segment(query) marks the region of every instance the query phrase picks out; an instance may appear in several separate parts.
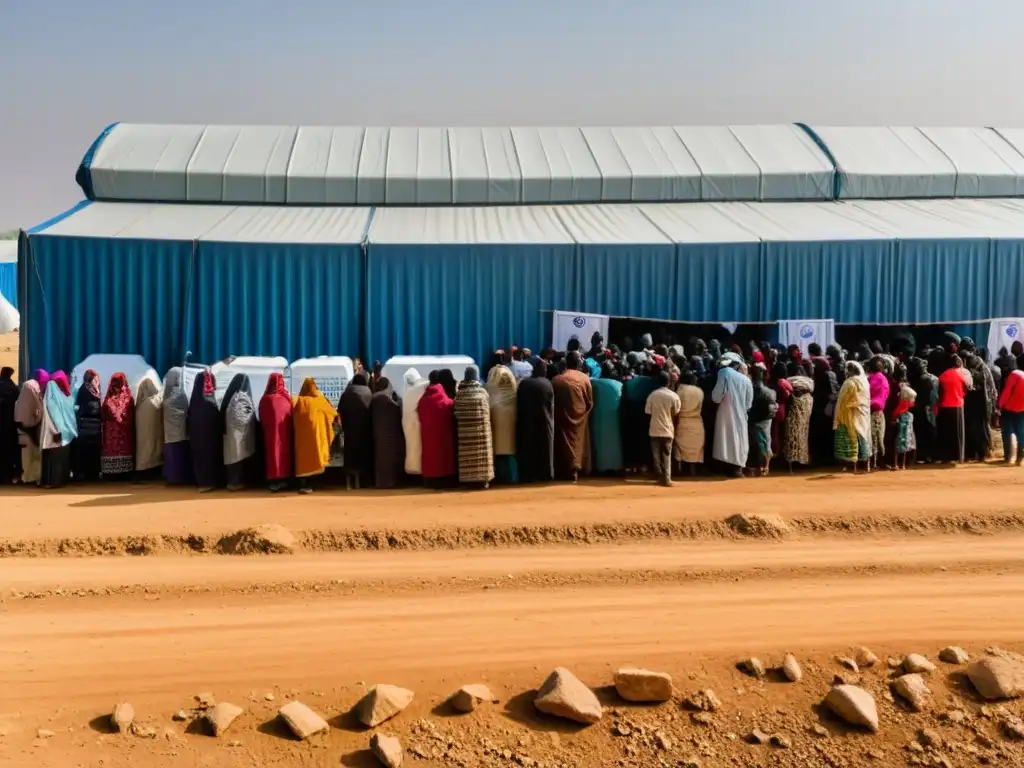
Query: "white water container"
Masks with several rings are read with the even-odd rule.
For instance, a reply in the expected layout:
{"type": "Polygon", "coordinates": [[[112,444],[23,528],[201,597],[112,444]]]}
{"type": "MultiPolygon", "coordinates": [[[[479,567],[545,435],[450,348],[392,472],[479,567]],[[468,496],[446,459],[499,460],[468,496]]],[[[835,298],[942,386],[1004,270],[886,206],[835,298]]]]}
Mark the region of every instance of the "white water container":
{"type": "Polygon", "coordinates": [[[289,381],[289,392],[293,398],[298,395],[305,378],[310,377],[314,379],[319,390],[332,406],[337,407],[341,395],[354,375],[354,364],[352,358],[345,356],[321,356],[313,358],[306,358],[294,361],[289,367],[289,372],[285,379],[289,381]]]}
{"type": "Polygon", "coordinates": [[[474,361],[471,357],[462,355],[448,355],[444,356],[398,356],[390,358],[383,366],[382,373],[390,382],[396,393],[401,397],[404,393],[404,374],[411,368],[415,369],[426,379],[431,371],[446,369],[450,370],[457,381],[461,381],[468,367],[475,365],[474,361]]]}
{"type": "MultiPolygon", "coordinates": [[[[223,396],[235,375],[241,373],[249,376],[254,404],[258,404],[265,391],[267,384],[272,373],[281,373],[287,382],[288,361],[283,357],[240,356],[216,363],[209,367],[216,378],[216,396],[218,404],[222,402],[223,396]]],[[[191,396],[191,389],[187,390],[191,396]]]]}
{"type": "Polygon", "coordinates": [[[110,379],[116,373],[125,373],[134,398],[137,394],[142,379],[149,378],[156,384],[158,388],[162,388],[162,380],[160,376],[141,355],[102,354],[94,354],[89,356],[73,368],[71,375],[72,390],[76,392],[81,386],[86,371],[90,369],[95,370],[99,376],[101,397],[105,397],[110,379]]]}

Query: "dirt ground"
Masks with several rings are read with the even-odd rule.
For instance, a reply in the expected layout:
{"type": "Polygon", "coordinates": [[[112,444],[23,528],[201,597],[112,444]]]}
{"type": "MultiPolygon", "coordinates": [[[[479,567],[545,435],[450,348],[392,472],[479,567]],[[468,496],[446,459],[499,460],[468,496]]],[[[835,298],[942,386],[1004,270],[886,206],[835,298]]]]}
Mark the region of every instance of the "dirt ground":
{"type": "Polygon", "coordinates": [[[959,667],[943,664],[927,679],[933,695],[930,711],[913,715],[889,694],[889,659],[920,651],[936,661],[940,648],[959,644],[976,657],[992,646],[1024,651],[1024,471],[991,466],[854,476],[809,474],[752,480],[688,482],[666,490],[638,482],[502,489],[478,493],[331,491],[308,496],[218,493],[208,496],[147,486],[111,486],[46,493],[20,488],[0,494],[0,766],[373,766],[368,732],[348,712],[370,685],[401,684],[417,694],[408,710],[376,729],[402,739],[406,766],[785,766],[1024,765],[1024,749],[1004,735],[1000,718],[1023,710],[1016,701],[985,709],[959,667]],[[882,730],[875,736],[844,727],[818,707],[840,667],[836,659],[864,643],[882,660],[853,678],[877,700],[882,730]],[[531,697],[550,670],[567,666],[596,691],[607,709],[601,723],[583,729],[537,714],[531,697]],[[610,686],[616,668],[637,665],[672,673],[676,697],[658,707],[626,705],[610,686]],[[293,554],[222,555],[238,530],[270,523],[282,525],[296,536],[293,554]],[[197,721],[172,718],[206,690],[246,709],[227,734],[215,739],[197,721]],[[304,701],[330,721],[330,733],[307,743],[291,740],[274,715],[292,698],[304,701]],[[773,667],[787,651],[801,659],[806,677],[798,685],[746,677],[734,665],[751,654],[773,667]],[[444,702],[457,687],[476,681],[490,684],[499,702],[456,717],[444,702]],[[680,705],[689,693],[711,687],[723,703],[706,726],[680,705]],[[141,735],[110,734],[106,716],[119,700],[133,703],[141,735]],[[787,748],[745,742],[754,727],[783,738],[787,748]],[[925,747],[917,735],[924,727],[940,740],[925,747]],[[763,522],[727,518],[743,512],[763,515],[763,522]]]}

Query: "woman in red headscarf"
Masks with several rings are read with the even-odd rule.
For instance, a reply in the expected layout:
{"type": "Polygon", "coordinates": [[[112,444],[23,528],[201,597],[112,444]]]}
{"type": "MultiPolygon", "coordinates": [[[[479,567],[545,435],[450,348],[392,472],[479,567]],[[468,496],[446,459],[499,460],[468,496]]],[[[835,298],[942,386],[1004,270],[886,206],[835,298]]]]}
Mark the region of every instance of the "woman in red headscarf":
{"type": "Polygon", "coordinates": [[[456,438],[454,408],[454,400],[444,391],[439,371],[432,371],[429,378],[430,382],[416,407],[421,429],[422,455],[422,477],[426,486],[437,488],[454,484],[458,469],[456,453],[456,438]]]}
{"type": "Polygon", "coordinates": [[[273,373],[270,377],[264,394],[259,402],[259,418],[264,440],[266,477],[271,491],[279,491],[285,489],[293,473],[292,462],[293,425],[292,404],[282,373],[273,373]]]}
{"type": "Polygon", "coordinates": [[[135,410],[132,394],[125,374],[118,372],[111,377],[101,411],[102,437],[100,468],[104,479],[124,479],[134,472],[135,410]]]}

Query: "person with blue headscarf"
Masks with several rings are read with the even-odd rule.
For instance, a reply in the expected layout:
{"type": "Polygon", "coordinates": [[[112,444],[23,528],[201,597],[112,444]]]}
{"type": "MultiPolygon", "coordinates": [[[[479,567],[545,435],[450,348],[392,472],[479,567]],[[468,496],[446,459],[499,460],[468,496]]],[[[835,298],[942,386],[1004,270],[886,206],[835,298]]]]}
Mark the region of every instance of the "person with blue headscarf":
{"type": "Polygon", "coordinates": [[[69,381],[64,371],[58,371],[49,378],[43,400],[43,410],[40,434],[40,445],[42,452],[42,467],[40,485],[44,488],[55,488],[65,486],[71,477],[71,461],[72,445],[78,433],[76,414],[69,381]]]}
{"type": "Polygon", "coordinates": [[[748,413],[753,403],[753,387],[749,378],[740,370],[743,365],[742,357],[732,352],[728,352],[721,356],[717,381],[712,393],[712,400],[718,404],[714,429],[714,439],[713,458],[727,465],[732,475],[739,476],[747,462],[749,451],[748,413]]]}
{"type": "Polygon", "coordinates": [[[591,378],[594,404],[590,416],[590,426],[592,441],[593,469],[597,474],[612,473],[620,473],[624,468],[622,448],[621,421],[620,409],[623,389],[623,383],[619,381],[615,367],[611,361],[605,361],[601,368],[601,378],[591,378]]]}

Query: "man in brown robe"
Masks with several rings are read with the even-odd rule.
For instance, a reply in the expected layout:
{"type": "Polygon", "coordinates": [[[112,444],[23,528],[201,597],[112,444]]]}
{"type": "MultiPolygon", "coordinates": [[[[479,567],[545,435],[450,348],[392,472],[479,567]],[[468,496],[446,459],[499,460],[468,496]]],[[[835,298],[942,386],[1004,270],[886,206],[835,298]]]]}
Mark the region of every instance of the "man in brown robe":
{"type": "Polygon", "coordinates": [[[578,352],[572,351],[566,357],[566,372],[553,379],[555,422],[555,475],[559,479],[576,481],[583,466],[589,417],[594,402],[592,385],[588,376],[582,372],[582,360],[578,352]]]}

